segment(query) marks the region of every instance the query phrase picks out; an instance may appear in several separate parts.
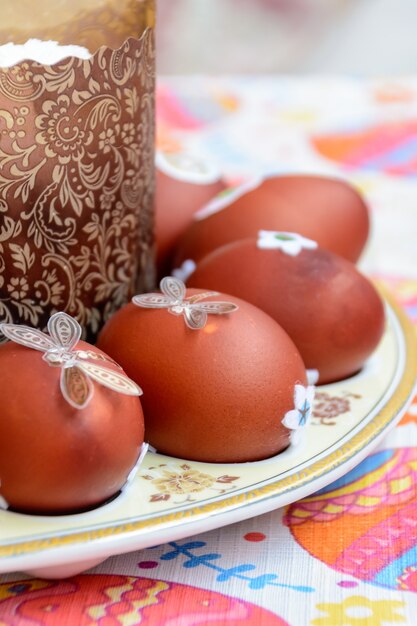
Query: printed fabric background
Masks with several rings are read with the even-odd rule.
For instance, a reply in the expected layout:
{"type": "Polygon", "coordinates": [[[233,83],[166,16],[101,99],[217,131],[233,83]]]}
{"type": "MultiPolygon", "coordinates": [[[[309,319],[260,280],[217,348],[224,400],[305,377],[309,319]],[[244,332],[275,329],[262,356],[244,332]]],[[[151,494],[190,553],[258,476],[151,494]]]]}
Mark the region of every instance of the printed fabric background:
{"type": "MultiPolygon", "coordinates": [[[[346,476],[308,498],[279,510],[195,537],[110,559],[93,570],[63,581],[43,581],[16,574],[0,577],[0,625],[94,625],[193,626],[202,625],[311,626],[385,626],[417,623],[417,398],[401,421],[374,453],[346,476]]],[[[307,171],[344,176],[364,191],[372,211],[373,235],[361,267],[385,282],[417,326],[417,81],[361,81],[354,79],[278,79],[265,77],[230,79],[195,78],[162,80],[158,86],[158,147],[174,152],[186,150],[211,158],[232,183],[260,173],[307,171]]],[[[343,419],[343,406],[335,406],[333,413],[320,416],[331,426],[333,419],[343,419]]]]}

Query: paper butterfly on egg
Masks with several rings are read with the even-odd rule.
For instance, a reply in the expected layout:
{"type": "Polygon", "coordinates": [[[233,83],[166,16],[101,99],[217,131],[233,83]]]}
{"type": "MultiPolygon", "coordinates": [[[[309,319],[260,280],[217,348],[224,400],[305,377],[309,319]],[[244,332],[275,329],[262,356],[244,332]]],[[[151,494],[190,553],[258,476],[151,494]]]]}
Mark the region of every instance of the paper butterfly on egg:
{"type": "Polygon", "coordinates": [[[121,371],[117,372],[109,366],[116,366],[121,369],[114,361],[104,355],[88,350],[78,350],[74,349],[81,337],[82,329],[78,322],[66,313],[60,312],[51,316],[47,326],[49,335],[37,329],[13,324],[0,323],[0,331],[11,341],[44,353],[42,358],[49,366],[61,368],[60,387],[63,396],[70,405],[77,409],[84,409],[91,400],[94,391],[92,381],[98,382],[114,391],[128,395],[142,395],[142,390],[121,371]],[[101,364],[89,362],[100,360],[101,364]]]}
{"type": "Polygon", "coordinates": [[[181,280],[174,277],[166,277],[161,280],[160,285],[161,293],[151,293],[134,296],[132,300],[135,305],[145,308],[166,308],[171,313],[175,315],[183,315],[187,326],[193,330],[203,328],[207,322],[208,314],[227,314],[237,310],[238,306],[230,302],[220,301],[202,302],[205,298],[219,295],[218,292],[209,291],[197,294],[186,299],[186,288],[184,284],[181,280]]]}

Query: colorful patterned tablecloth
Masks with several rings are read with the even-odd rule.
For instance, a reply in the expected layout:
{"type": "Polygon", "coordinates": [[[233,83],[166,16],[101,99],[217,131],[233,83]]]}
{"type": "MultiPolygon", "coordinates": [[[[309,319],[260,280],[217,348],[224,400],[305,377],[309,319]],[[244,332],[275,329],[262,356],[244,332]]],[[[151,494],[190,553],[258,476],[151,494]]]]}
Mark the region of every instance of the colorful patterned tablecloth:
{"type": "MultiPolygon", "coordinates": [[[[389,626],[393,624],[417,625],[417,397],[400,423],[371,456],[343,478],[305,500],[273,512],[188,539],[112,558],[87,573],[59,582],[34,579],[15,574],[0,577],[0,625],[66,625],[219,626],[389,626]]],[[[160,80],[158,95],[158,145],[165,148],[191,151],[211,158],[232,182],[260,173],[306,171],[342,175],[360,187],[370,203],[373,220],[373,235],[361,267],[386,282],[417,326],[417,79],[361,81],[356,79],[250,78],[209,79],[197,78],[160,80]]]]}

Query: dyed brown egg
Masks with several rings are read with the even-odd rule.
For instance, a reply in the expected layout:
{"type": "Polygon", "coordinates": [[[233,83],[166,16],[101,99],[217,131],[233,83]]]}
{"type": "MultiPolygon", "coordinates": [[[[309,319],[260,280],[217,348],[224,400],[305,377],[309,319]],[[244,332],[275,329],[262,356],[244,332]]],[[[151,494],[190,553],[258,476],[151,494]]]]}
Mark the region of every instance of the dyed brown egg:
{"type": "MultiPolygon", "coordinates": [[[[60,389],[61,368],[51,366],[42,359],[42,352],[10,342],[0,346],[0,394],[1,398],[0,441],[0,495],[12,509],[23,512],[49,514],[77,512],[100,504],[117,494],[124,485],[139,456],[144,436],[144,425],[139,398],[118,393],[94,381],[93,397],[84,409],[76,409],[65,400],[60,389]]],[[[80,340],[76,350],[86,350],[102,356],[101,351],[80,340]]],[[[121,372],[114,365],[111,370],[121,372]]]]}
{"type": "MultiPolygon", "coordinates": [[[[132,303],[121,309],[105,326],[99,338],[99,346],[120,362],[130,377],[141,382],[147,439],[159,452],[181,458],[210,462],[233,462],[254,461],[272,456],[288,446],[291,432],[282,422],[288,412],[294,411],[295,385],[303,390],[306,383],[306,374],[302,360],[292,341],[274,320],[252,305],[236,298],[220,294],[195,301],[203,292],[199,290],[187,290],[185,295],[187,306],[173,304],[171,312],[165,308],[141,308],[132,303]],[[194,300],[196,308],[202,303],[212,306],[215,302],[224,301],[239,307],[235,312],[219,315],[209,314],[204,328],[192,329],[186,323],[187,308],[194,300]]],[[[166,300],[167,295],[157,296],[166,300]]]]}
{"type": "Polygon", "coordinates": [[[155,222],[157,253],[157,262],[159,273],[163,275],[165,268],[169,265],[174,248],[180,236],[191,224],[193,215],[226,187],[219,174],[211,165],[203,161],[198,161],[193,157],[180,153],[173,154],[158,152],[156,158],[156,186],[155,209],[155,222]]]}
{"type": "Polygon", "coordinates": [[[321,247],[329,250],[353,262],[358,259],[366,243],[369,231],[369,215],[367,205],[359,193],[349,184],[340,180],[317,176],[292,175],[271,177],[259,182],[246,185],[236,191],[217,199],[197,215],[179,243],[174,265],[179,268],[185,260],[190,259],[197,262],[211,251],[228,243],[250,237],[256,237],[259,229],[296,232],[317,242],[321,247]]]}
{"type": "Polygon", "coordinates": [[[345,378],[358,372],[378,344],[384,331],[384,308],[381,299],[372,284],[348,261],[332,253],[315,247],[313,242],[297,235],[261,231],[259,238],[232,243],[213,252],[200,262],[188,281],[188,286],[201,285],[209,289],[216,289],[229,292],[257,306],[269,314],[285,329],[298,348],[307,368],[319,370],[319,383],[326,383],[345,378]]]}

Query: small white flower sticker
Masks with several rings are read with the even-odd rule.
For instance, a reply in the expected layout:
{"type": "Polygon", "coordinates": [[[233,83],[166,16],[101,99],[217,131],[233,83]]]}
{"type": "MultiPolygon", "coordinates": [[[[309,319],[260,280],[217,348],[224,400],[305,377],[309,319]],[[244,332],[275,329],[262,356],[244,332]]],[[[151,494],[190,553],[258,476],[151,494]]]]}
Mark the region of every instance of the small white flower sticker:
{"type": "Polygon", "coordinates": [[[180,280],[185,283],[197,267],[195,262],[191,259],[186,259],[179,268],[177,268],[172,271],[172,276],[180,280]]]}
{"type": "Polygon", "coordinates": [[[225,209],[246,194],[256,189],[264,182],[264,177],[257,176],[252,179],[241,184],[235,187],[229,188],[221,192],[211,200],[207,204],[194,214],[193,220],[202,220],[225,209]]]}
{"type": "Polygon", "coordinates": [[[307,369],[306,371],[308,384],[311,385],[316,385],[319,379],[319,370],[315,369],[307,369]]]}
{"type": "MultiPolygon", "coordinates": [[[[7,502],[1,494],[0,495],[0,510],[6,510],[10,507],[9,506],[7,502]]],[[[0,482],[0,487],[1,485],[1,480],[0,482]]]]}
{"type": "Polygon", "coordinates": [[[297,384],[294,389],[294,402],[295,408],[287,412],[282,422],[286,427],[292,430],[296,430],[305,426],[309,420],[312,412],[312,407],[315,390],[314,386],[305,387],[297,384]]]}
{"type": "Polygon", "coordinates": [[[261,249],[278,249],[291,256],[296,256],[304,249],[316,249],[318,246],[317,242],[302,236],[297,233],[278,231],[268,231],[262,230],[258,232],[257,247],[261,249]]]}
{"type": "Polygon", "coordinates": [[[141,466],[146,455],[150,450],[150,448],[149,444],[144,442],[141,447],[140,453],[137,461],[135,465],[130,472],[126,482],[126,485],[131,483],[134,479],[140,467],[141,466]]]}

